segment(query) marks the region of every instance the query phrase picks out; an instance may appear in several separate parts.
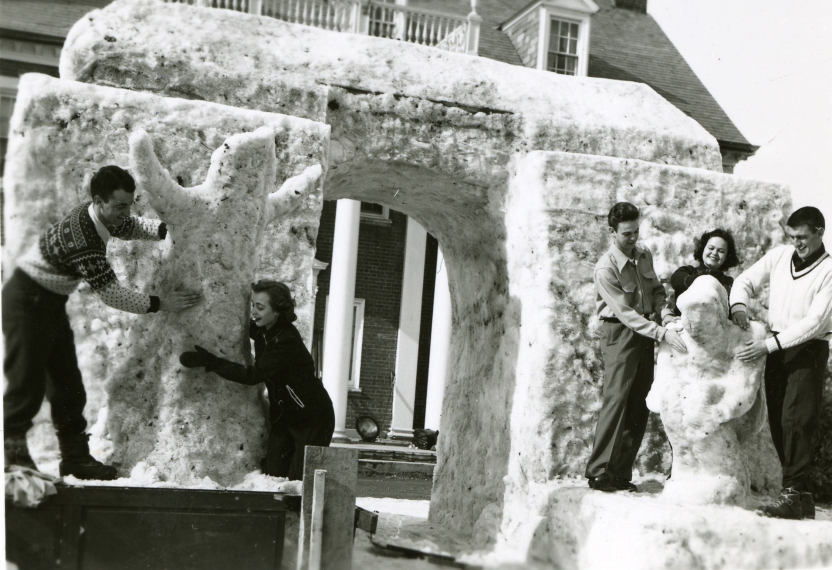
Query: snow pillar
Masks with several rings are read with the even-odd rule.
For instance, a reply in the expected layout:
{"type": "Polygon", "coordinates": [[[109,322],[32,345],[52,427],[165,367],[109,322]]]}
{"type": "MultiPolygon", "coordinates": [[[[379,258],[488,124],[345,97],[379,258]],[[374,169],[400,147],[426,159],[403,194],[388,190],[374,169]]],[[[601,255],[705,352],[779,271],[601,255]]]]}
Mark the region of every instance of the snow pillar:
{"type": "Polygon", "coordinates": [[[411,438],[413,434],[413,421],[415,402],[416,377],[424,272],[426,241],[427,231],[412,218],[408,218],[405,251],[402,291],[395,370],[395,378],[391,426],[388,436],[392,438],[411,438]]]}
{"type": "Polygon", "coordinates": [[[333,437],[336,441],[345,439],[346,416],[353,319],[353,312],[356,272],[360,214],[360,202],[353,200],[338,200],[337,205],[335,222],[327,324],[324,336],[323,382],[332,400],[335,413],[335,431],[333,437]]]}
{"type": "Polygon", "coordinates": [[[439,430],[447,372],[452,320],[452,311],[448,280],[448,275],[443,254],[440,247],[437,256],[436,274],[432,324],[426,404],[425,429],[439,430]]]}

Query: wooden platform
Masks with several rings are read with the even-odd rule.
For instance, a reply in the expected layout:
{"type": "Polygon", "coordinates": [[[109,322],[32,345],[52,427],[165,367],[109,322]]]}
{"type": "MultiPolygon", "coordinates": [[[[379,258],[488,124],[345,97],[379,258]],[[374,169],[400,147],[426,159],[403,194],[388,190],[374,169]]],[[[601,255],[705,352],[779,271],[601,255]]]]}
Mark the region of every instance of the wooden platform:
{"type": "Polygon", "coordinates": [[[298,514],[301,497],[271,493],[157,488],[84,487],[59,486],[57,495],[48,498],[37,509],[23,509],[6,502],[6,557],[24,570],[34,570],[59,568],[69,570],[175,570],[280,569],[285,556],[288,569],[295,566],[298,514]]]}

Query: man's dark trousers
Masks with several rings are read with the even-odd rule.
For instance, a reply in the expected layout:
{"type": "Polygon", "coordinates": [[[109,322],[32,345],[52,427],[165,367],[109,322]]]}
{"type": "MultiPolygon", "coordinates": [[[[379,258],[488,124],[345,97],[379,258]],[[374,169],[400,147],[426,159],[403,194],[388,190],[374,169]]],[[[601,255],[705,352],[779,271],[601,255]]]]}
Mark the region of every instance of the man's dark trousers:
{"type": "Polygon", "coordinates": [[[816,440],[825,371],[829,355],[829,343],[824,340],[811,340],[796,346],[769,354],[766,361],[765,382],[769,424],[773,441],[783,468],[783,488],[792,487],[807,493],[808,473],[816,440]]]}
{"type": "Polygon", "coordinates": [[[82,434],[87,426],[83,413],[87,398],[78,366],[73,333],[64,307],[68,297],[50,292],[38,284],[18,268],[2,289],[2,328],[5,340],[4,372],[8,383],[4,397],[4,429],[9,436],[24,433],[32,426],[32,420],[39,410],[45,395],[49,396],[54,427],[59,435],[82,434]]]}
{"type": "Polygon", "coordinates": [[[586,471],[587,478],[597,478],[605,473],[611,478],[626,481],[632,480],[632,468],[645,432],[649,413],[645,401],[653,382],[654,364],[654,340],[636,333],[621,323],[604,321],[602,325],[600,342],[605,369],[603,392],[603,401],[596,428],[594,446],[586,471]]]}

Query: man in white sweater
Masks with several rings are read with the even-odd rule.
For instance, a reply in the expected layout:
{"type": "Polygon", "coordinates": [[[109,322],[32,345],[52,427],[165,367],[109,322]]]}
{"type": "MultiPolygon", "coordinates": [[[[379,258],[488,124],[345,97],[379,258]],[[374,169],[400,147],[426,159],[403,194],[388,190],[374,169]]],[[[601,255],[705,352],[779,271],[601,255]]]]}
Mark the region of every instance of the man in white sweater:
{"type": "Polygon", "coordinates": [[[770,287],[768,321],[773,336],[763,340],[751,341],[736,354],[741,361],[752,361],[766,354],[765,386],[770,427],[773,441],[783,468],[783,490],[778,501],[757,511],[764,515],[790,519],[814,518],[814,504],[807,475],[812,461],[819,418],[825,371],[829,355],[829,341],[832,337],[832,259],[823,246],[825,227],[824,217],[816,207],[804,207],[795,211],[788,219],[786,231],[793,244],[774,248],[736,279],[730,297],[733,322],[744,329],[748,327],[747,306],[751,298],[756,297],[767,283],[770,287]]]}

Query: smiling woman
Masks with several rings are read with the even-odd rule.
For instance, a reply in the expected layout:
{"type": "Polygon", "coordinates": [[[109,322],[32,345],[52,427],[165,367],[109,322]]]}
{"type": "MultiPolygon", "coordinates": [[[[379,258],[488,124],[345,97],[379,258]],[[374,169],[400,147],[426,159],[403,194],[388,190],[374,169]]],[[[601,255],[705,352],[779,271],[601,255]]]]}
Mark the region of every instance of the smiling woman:
{"type": "Polygon", "coordinates": [[[321,381],[315,374],[314,362],[293,322],[297,320],[294,310],[295,304],[288,286],[277,281],[261,280],[252,285],[250,337],[255,341],[255,365],[247,367],[216,356],[199,346],[192,352],[184,352],[179,359],[188,368],[204,366],[207,372],[213,372],[230,381],[247,385],[265,384],[268,391],[270,427],[267,455],[260,463],[264,474],[296,480],[302,479],[305,446],[329,446],[335,426],[333,405],[321,381]]]}
{"type": "MultiPolygon", "coordinates": [[[[695,241],[694,260],[700,263],[697,267],[684,265],[677,269],[671,277],[670,282],[677,300],[692,284],[699,276],[709,275],[717,279],[729,295],[734,279],[724,273],[729,269],[735,267],[740,264],[733,236],[729,231],[717,228],[706,232],[695,241]]],[[[677,306],[674,311],[677,316],[682,314],[677,306]]]]}

